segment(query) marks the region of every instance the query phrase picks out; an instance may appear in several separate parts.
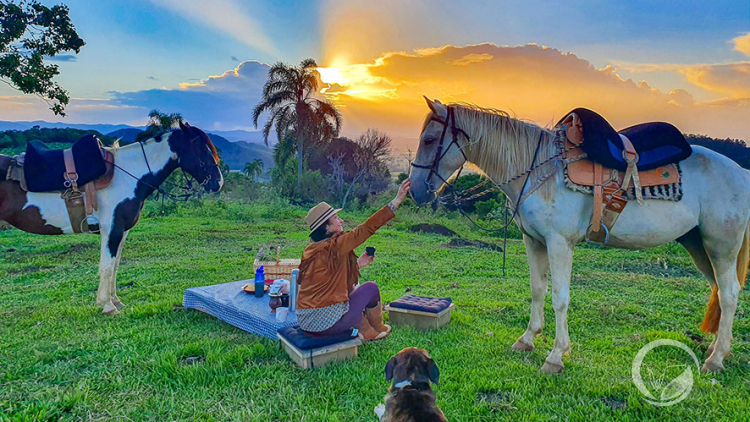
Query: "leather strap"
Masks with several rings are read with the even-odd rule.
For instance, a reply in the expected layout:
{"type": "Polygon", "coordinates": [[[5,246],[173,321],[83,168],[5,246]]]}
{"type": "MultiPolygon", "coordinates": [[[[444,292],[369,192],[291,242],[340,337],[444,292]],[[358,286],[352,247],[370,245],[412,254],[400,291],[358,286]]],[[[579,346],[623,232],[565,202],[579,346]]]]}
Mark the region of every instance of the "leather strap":
{"type": "Polygon", "coordinates": [[[62,198],[64,199],[71,225],[74,233],[88,232],[89,230],[86,220],[84,201],[83,195],[78,191],[74,191],[71,188],[63,193],[62,198]]]}
{"type": "Polygon", "coordinates": [[[98,211],[98,201],[96,193],[96,187],[94,182],[88,182],[84,187],[85,198],[86,214],[90,216],[95,210],[98,211]]]}
{"type": "Polygon", "coordinates": [[[595,184],[593,188],[594,194],[594,206],[591,231],[595,232],[599,231],[602,219],[603,191],[603,167],[600,163],[595,163],[594,168],[594,176],[595,184]]]}
{"type": "Polygon", "coordinates": [[[64,149],[63,152],[64,161],[66,169],[66,173],[64,175],[65,180],[70,182],[70,188],[77,192],[78,190],[78,185],[77,183],[78,179],[78,175],[75,168],[75,164],[72,152],[72,149],[64,149]]]}
{"type": "Polygon", "coordinates": [[[637,164],[639,157],[630,140],[624,135],[620,134],[621,139],[625,147],[625,151],[623,151],[623,157],[627,163],[627,167],[622,184],[622,190],[626,192],[632,179],[635,195],[639,205],[644,205],[637,167],[637,164]]]}

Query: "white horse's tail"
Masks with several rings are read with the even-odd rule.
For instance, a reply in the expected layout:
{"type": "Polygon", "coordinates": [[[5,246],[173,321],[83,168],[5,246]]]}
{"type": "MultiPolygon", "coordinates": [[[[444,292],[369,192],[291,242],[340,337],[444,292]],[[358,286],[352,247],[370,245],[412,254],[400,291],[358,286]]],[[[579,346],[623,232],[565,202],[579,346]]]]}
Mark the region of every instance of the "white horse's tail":
{"type": "MultiPolygon", "coordinates": [[[[718,294],[718,286],[716,283],[712,285],[712,290],[706,314],[700,328],[704,332],[711,334],[717,333],[721,315],[721,311],[718,294]]],[[[743,241],[737,259],[737,274],[740,286],[740,290],[744,289],[750,263],[750,223],[746,228],[743,241]]]]}

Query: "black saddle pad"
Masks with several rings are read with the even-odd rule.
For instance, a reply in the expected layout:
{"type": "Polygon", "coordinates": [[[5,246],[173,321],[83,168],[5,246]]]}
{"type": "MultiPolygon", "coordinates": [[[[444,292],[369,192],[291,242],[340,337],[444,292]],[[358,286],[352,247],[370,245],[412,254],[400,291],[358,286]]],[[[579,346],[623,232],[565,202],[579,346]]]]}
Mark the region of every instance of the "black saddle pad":
{"type": "MultiPolygon", "coordinates": [[[[43,192],[62,191],[66,190],[64,173],[66,173],[63,155],[63,150],[57,150],[49,149],[44,143],[35,140],[29,142],[27,146],[24,167],[24,173],[28,191],[33,192],[43,192]]],[[[100,150],[98,139],[93,135],[88,135],[79,139],[72,147],[74,161],[78,178],[78,185],[81,189],[87,183],[95,180],[106,172],[106,166],[100,150]]]]}
{"type": "MultiPolygon", "coordinates": [[[[619,132],[630,139],[639,156],[637,164],[638,169],[644,171],[653,169],[667,164],[676,163],[683,160],[691,155],[692,149],[685,138],[679,130],[671,124],[660,122],[654,122],[634,125],[619,132]]],[[[623,157],[624,145],[618,133],[602,116],[595,112],[584,108],[578,108],[570,112],[577,114],[583,126],[583,134],[584,140],[581,147],[591,161],[597,162],[608,168],[613,168],[623,172],[627,169],[627,163],[623,157]]]]}

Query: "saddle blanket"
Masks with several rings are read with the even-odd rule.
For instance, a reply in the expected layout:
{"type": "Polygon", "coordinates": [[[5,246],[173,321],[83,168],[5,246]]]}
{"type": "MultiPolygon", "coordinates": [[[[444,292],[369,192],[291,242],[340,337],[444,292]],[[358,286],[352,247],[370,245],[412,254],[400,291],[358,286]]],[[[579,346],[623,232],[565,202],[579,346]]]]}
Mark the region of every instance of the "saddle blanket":
{"type": "MultiPolygon", "coordinates": [[[[30,141],[27,146],[24,167],[24,173],[27,190],[31,192],[45,192],[64,191],[68,188],[65,177],[66,169],[62,150],[51,150],[43,143],[39,141],[30,141]]],[[[72,147],[73,157],[78,178],[77,185],[82,187],[87,183],[95,180],[104,175],[107,169],[103,152],[100,148],[99,140],[93,135],[87,135],[78,140],[72,147]]]]}

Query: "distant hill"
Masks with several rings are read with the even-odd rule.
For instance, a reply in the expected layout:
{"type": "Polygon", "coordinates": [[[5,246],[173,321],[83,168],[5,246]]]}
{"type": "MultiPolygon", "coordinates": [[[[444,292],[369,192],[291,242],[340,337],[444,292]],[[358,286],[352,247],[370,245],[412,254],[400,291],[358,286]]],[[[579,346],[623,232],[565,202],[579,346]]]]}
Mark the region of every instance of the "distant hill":
{"type": "Polygon", "coordinates": [[[137,134],[143,131],[142,129],[132,128],[124,128],[126,129],[121,129],[108,133],[107,136],[120,139],[124,142],[122,144],[135,142],[137,134]]]}
{"type": "MultiPolygon", "coordinates": [[[[254,161],[256,158],[260,158],[264,163],[264,168],[268,169],[274,166],[272,149],[262,145],[242,141],[238,142],[232,142],[220,135],[214,132],[207,132],[213,143],[221,152],[221,157],[232,170],[243,170],[246,163],[254,161]]],[[[134,142],[138,133],[143,130],[133,128],[127,128],[108,133],[107,136],[122,139],[123,144],[134,142]]]]}
{"type": "Polygon", "coordinates": [[[253,143],[243,142],[232,142],[221,136],[214,133],[207,133],[214,144],[221,152],[221,157],[232,170],[243,170],[246,163],[251,162],[258,158],[263,161],[265,169],[269,169],[274,166],[273,153],[271,149],[267,147],[253,143]]]}
{"type": "MultiPolygon", "coordinates": [[[[56,122],[49,122],[38,120],[36,121],[20,121],[16,122],[8,121],[0,121],[0,131],[15,130],[22,131],[30,129],[36,126],[43,128],[52,128],[57,129],[70,128],[84,130],[94,130],[100,133],[105,134],[115,133],[123,130],[122,134],[118,133],[112,136],[120,137],[129,142],[133,142],[128,138],[130,134],[145,129],[145,127],[137,127],[121,124],[117,125],[107,124],[87,124],[56,122]]],[[[211,132],[221,136],[230,141],[235,142],[243,141],[256,144],[265,144],[261,131],[232,130],[230,131],[213,131],[211,132]]],[[[273,130],[269,136],[269,144],[275,144],[276,136],[273,130]]]]}
{"type": "Polygon", "coordinates": [[[17,122],[5,121],[0,121],[0,131],[15,130],[22,131],[30,129],[36,126],[43,128],[62,129],[69,128],[83,130],[92,130],[104,134],[115,131],[120,129],[133,128],[133,126],[124,125],[98,124],[82,124],[57,122],[35,121],[21,121],[17,122]]]}
{"type": "MultiPolygon", "coordinates": [[[[247,131],[243,130],[223,131],[217,131],[215,130],[211,132],[221,136],[233,142],[245,142],[266,145],[261,131],[247,131]]],[[[276,135],[273,130],[269,135],[269,145],[272,145],[276,143],[276,135]]]]}

